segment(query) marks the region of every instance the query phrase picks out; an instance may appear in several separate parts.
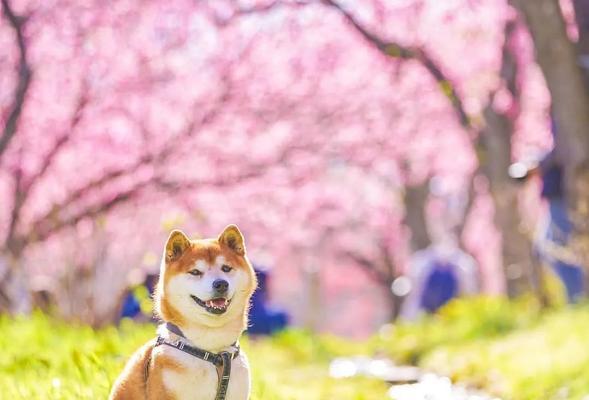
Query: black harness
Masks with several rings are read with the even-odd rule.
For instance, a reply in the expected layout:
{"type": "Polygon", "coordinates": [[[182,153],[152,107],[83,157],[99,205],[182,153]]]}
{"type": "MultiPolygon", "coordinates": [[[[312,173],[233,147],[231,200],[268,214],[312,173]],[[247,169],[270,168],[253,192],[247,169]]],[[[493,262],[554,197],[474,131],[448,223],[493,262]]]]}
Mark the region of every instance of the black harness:
{"type": "MultiPolygon", "coordinates": [[[[193,356],[213,364],[217,370],[218,378],[218,385],[215,400],[225,400],[231,372],[231,361],[236,358],[239,354],[240,349],[237,343],[233,345],[237,351],[233,352],[224,351],[219,353],[214,353],[195,347],[191,346],[180,340],[175,341],[171,341],[161,336],[158,336],[154,345],[154,348],[161,345],[168,345],[193,356]]],[[[171,332],[182,338],[186,338],[180,329],[175,325],[167,322],[164,326],[171,332]]]]}

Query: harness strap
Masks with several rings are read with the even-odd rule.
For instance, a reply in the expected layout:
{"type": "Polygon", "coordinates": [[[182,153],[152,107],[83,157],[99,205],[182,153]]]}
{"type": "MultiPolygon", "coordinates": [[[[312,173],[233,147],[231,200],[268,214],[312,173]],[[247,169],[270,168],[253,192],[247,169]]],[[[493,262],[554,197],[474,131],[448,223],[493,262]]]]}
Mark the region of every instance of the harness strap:
{"type": "Polygon", "coordinates": [[[171,332],[183,338],[186,338],[182,331],[181,330],[178,326],[172,323],[168,322],[166,322],[165,325],[166,329],[171,332]]]}
{"type": "MultiPolygon", "coordinates": [[[[180,340],[175,341],[171,341],[161,336],[158,336],[154,345],[154,348],[161,345],[166,345],[177,349],[198,358],[211,363],[216,367],[218,376],[218,385],[215,400],[225,400],[227,392],[231,371],[231,361],[239,355],[240,347],[235,343],[236,352],[229,352],[225,351],[218,353],[214,353],[195,347],[191,346],[180,340]]],[[[172,332],[179,336],[184,337],[179,329],[174,324],[171,330],[167,323],[166,327],[172,332]]],[[[148,372],[149,361],[146,366],[146,377],[148,372]]]]}
{"type": "Polygon", "coordinates": [[[218,354],[222,359],[222,363],[223,363],[218,385],[217,393],[215,399],[216,400],[225,400],[229,382],[231,370],[231,362],[233,358],[229,352],[223,352],[218,354]]]}
{"type": "Polygon", "coordinates": [[[224,362],[222,356],[225,353],[229,355],[231,360],[235,359],[240,353],[240,349],[238,345],[234,345],[237,351],[233,352],[227,352],[215,353],[211,352],[195,347],[191,346],[180,340],[176,341],[171,341],[160,336],[158,336],[154,347],[164,344],[182,351],[200,359],[207,361],[213,364],[218,367],[222,367],[224,362]]]}

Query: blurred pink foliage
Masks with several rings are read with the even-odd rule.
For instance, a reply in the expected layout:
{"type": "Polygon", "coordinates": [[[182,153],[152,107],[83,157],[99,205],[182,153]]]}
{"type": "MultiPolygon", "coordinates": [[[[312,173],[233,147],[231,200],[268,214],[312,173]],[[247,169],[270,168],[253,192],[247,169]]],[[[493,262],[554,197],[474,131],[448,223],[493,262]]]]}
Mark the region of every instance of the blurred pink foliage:
{"type": "MultiPolygon", "coordinates": [[[[0,203],[1,240],[26,243],[25,266],[33,281],[60,281],[69,268],[94,268],[91,291],[105,314],[126,284],[129,270],[156,270],[160,247],[169,229],[179,226],[193,235],[212,236],[229,223],[237,223],[245,233],[252,260],[275,267],[277,301],[292,307],[296,321],[303,321],[304,270],[319,265],[326,283],[325,313],[346,303],[346,320],[325,320],[334,331],[357,332],[352,320],[376,327],[387,315],[377,307],[374,315],[349,300],[352,292],[361,294],[373,304],[383,304],[378,291],[365,289],[370,283],[341,252],[352,249],[373,258],[377,244],[384,243],[397,264],[405,266],[409,253],[402,198],[404,187],[435,176],[451,195],[463,193],[477,163],[472,141],[474,135],[459,122],[444,91],[420,62],[386,57],[354,30],[338,10],[322,2],[149,1],[81,2],[59,1],[14,1],[15,12],[29,16],[25,28],[30,61],[34,74],[15,138],[0,159],[0,203]],[[9,231],[18,187],[27,191],[13,231],[9,231]]],[[[547,120],[548,94],[533,58],[529,35],[521,28],[516,43],[521,71],[522,104],[514,104],[498,80],[504,23],[515,15],[503,0],[402,1],[388,2],[373,0],[340,4],[376,35],[406,46],[424,49],[444,71],[461,98],[473,128],[481,125],[481,113],[492,91],[498,91],[495,108],[520,107],[514,142],[514,158],[546,150],[550,144],[547,120]]],[[[492,221],[493,208],[483,187],[468,220],[466,244],[480,262],[486,291],[501,291],[498,236],[492,221]]],[[[4,19],[0,25],[0,56],[0,110],[8,109],[15,86],[18,54],[10,27],[4,19]]]]}

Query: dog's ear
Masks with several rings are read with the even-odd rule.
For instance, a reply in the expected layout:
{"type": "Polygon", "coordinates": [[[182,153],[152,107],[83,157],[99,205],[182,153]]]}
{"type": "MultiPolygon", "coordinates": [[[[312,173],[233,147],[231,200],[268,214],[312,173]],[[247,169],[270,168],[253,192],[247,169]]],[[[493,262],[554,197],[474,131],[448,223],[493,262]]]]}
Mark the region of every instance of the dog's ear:
{"type": "Polygon", "coordinates": [[[165,247],[165,253],[166,261],[170,262],[178,260],[190,246],[190,241],[186,235],[182,231],[178,230],[173,230],[170,234],[165,247]]]}
{"type": "Polygon", "coordinates": [[[244,239],[242,234],[236,225],[228,225],[219,236],[218,240],[220,244],[229,248],[234,251],[239,255],[244,256],[246,251],[245,246],[244,239]]]}

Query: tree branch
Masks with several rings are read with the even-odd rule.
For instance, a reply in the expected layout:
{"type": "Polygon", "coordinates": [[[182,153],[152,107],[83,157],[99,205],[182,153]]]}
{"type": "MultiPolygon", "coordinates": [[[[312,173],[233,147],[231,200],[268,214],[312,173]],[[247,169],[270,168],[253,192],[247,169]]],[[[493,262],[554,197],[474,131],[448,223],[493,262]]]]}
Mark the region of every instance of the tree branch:
{"type": "MultiPolygon", "coordinates": [[[[10,250],[15,255],[19,253],[21,249],[21,242],[15,237],[18,223],[20,219],[20,215],[24,201],[23,178],[23,171],[20,165],[18,165],[13,175],[14,179],[13,192],[12,197],[13,201],[7,233],[4,239],[4,246],[10,250]]],[[[22,151],[19,151],[18,156],[20,159],[22,156],[22,151]]]]}
{"type": "MultiPolygon", "coordinates": [[[[92,205],[70,217],[60,220],[59,215],[79,201],[91,193],[101,189],[121,178],[132,175],[146,165],[163,162],[174,153],[174,147],[178,143],[183,144],[182,140],[171,140],[155,153],[148,153],[140,157],[133,163],[127,166],[112,170],[100,177],[89,182],[75,190],[63,201],[54,205],[49,211],[34,221],[27,233],[23,234],[24,240],[28,243],[38,242],[45,239],[52,234],[71,224],[76,223],[81,219],[94,216],[105,212],[138,194],[143,187],[143,183],[138,187],[121,192],[110,200],[101,205],[92,205]]],[[[213,122],[219,114],[219,107],[229,99],[229,93],[223,92],[218,105],[202,115],[198,120],[192,118],[182,130],[179,136],[181,138],[189,138],[197,127],[203,127],[213,122]]],[[[179,187],[184,185],[160,180],[156,184],[163,188],[179,187]]],[[[81,99],[77,106],[80,111],[85,101],[81,99]]],[[[192,184],[196,186],[197,182],[192,184]]]]}
{"type": "Polygon", "coordinates": [[[377,268],[374,262],[370,260],[362,255],[350,251],[342,252],[342,256],[352,261],[358,266],[366,272],[371,278],[379,283],[379,284],[387,286],[389,285],[388,276],[377,268]]]}
{"type": "Polygon", "coordinates": [[[217,26],[224,27],[228,25],[233,20],[242,17],[270,12],[281,7],[295,8],[314,4],[310,1],[302,0],[287,1],[279,0],[275,0],[265,4],[257,4],[250,7],[236,6],[231,14],[227,17],[222,18],[217,15],[213,15],[213,18],[217,26]]]}
{"type": "Polygon", "coordinates": [[[80,221],[87,218],[92,218],[111,210],[117,206],[122,204],[137,197],[141,194],[142,190],[151,185],[155,187],[175,193],[180,188],[184,190],[189,190],[195,188],[209,186],[222,187],[232,185],[244,180],[260,176],[265,172],[262,168],[252,168],[248,171],[237,175],[223,177],[210,180],[197,180],[186,182],[181,182],[167,181],[159,177],[152,180],[141,181],[130,188],[122,191],[106,201],[99,201],[98,203],[90,205],[65,218],[51,218],[56,215],[50,213],[43,217],[33,224],[33,227],[28,235],[22,239],[24,243],[29,244],[42,241],[65,228],[74,225],[80,221]]]}
{"type": "Polygon", "coordinates": [[[76,213],[69,217],[64,219],[47,219],[35,225],[36,229],[32,230],[28,237],[23,238],[26,245],[42,241],[66,227],[75,225],[80,221],[86,218],[90,218],[95,217],[112,209],[116,206],[137,196],[141,191],[145,187],[151,182],[145,181],[137,184],[131,188],[120,192],[107,201],[92,205],[85,209],[76,213]]]}
{"type": "Polygon", "coordinates": [[[387,57],[418,61],[430,74],[435,80],[444,94],[449,100],[460,123],[464,128],[470,131],[473,127],[459,95],[451,79],[447,76],[443,70],[426,51],[425,49],[418,47],[408,47],[395,42],[382,39],[362,25],[353,15],[334,0],[321,0],[322,3],[329,7],[336,9],[344,18],[367,42],[378,50],[387,57]]]}
{"type": "Polygon", "coordinates": [[[35,220],[32,224],[28,234],[25,234],[26,237],[37,236],[34,232],[43,230],[43,227],[49,224],[53,221],[57,219],[60,212],[70,207],[75,203],[80,200],[91,192],[101,188],[121,177],[131,175],[139,170],[143,166],[147,164],[155,157],[151,155],[145,155],[129,166],[113,170],[73,191],[67,198],[60,203],[56,204],[46,213],[35,220]]]}
{"type": "Polygon", "coordinates": [[[55,142],[53,146],[45,156],[41,165],[41,166],[37,172],[27,180],[26,190],[29,191],[34,184],[41,179],[50,167],[62,148],[69,142],[82,117],[84,110],[89,102],[87,91],[87,89],[83,89],[79,97],[72,115],[70,121],[67,131],[62,134],[55,142]]]}
{"type": "Polygon", "coordinates": [[[2,130],[0,137],[0,159],[7,149],[10,142],[16,134],[19,120],[21,115],[26,97],[32,78],[32,71],[27,59],[27,49],[23,31],[26,19],[14,13],[8,0],[1,0],[3,12],[3,14],[16,34],[18,51],[19,51],[18,81],[6,122],[2,130]]]}

